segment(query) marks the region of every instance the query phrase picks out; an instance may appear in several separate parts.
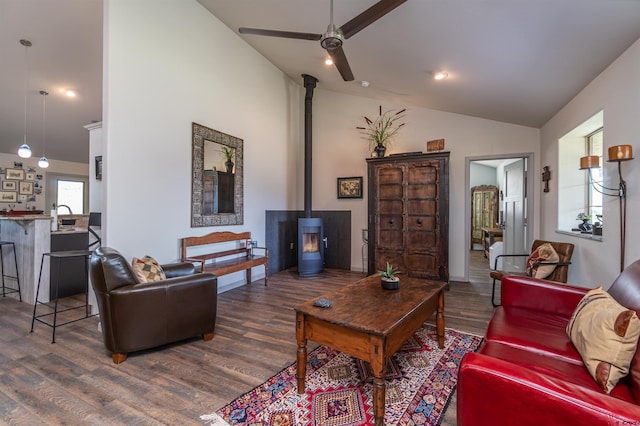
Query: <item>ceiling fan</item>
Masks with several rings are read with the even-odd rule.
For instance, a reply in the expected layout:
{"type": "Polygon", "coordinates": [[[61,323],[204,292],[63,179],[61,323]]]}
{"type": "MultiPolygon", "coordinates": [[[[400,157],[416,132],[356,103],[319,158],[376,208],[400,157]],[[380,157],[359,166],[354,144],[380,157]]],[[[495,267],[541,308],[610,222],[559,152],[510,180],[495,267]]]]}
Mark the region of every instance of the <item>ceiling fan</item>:
{"type": "Polygon", "coordinates": [[[320,41],[322,47],[328,52],[344,81],[353,81],[354,77],[342,47],[344,39],[348,39],[366,27],[390,12],[408,0],[382,0],[376,3],[366,10],[337,29],[333,22],[333,0],[330,1],[330,23],[324,34],[307,33],[240,27],[238,33],[298,39],[320,41]]]}

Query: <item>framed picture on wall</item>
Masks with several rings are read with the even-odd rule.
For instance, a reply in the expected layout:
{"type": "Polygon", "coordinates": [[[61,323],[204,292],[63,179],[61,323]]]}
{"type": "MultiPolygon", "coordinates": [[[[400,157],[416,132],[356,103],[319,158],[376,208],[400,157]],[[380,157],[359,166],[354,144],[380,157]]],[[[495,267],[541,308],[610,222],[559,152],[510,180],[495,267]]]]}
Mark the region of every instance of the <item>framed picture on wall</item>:
{"type": "Polygon", "coordinates": [[[102,156],[96,156],[95,159],[95,166],[96,180],[101,180],[102,178],[102,156]]]}
{"type": "Polygon", "coordinates": [[[37,175],[33,172],[27,172],[26,175],[26,180],[33,181],[35,180],[35,175],[37,175]]]}
{"type": "Polygon", "coordinates": [[[9,191],[16,191],[17,189],[17,182],[15,181],[2,181],[2,190],[9,191]]]}
{"type": "Polygon", "coordinates": [[[22,169],[11,168],[7,168],[6,171],[6,179],[9,180],[24,180],[25,176],[25,171],[22,169]]]}
{"type": "Polygon", "coordinates": [[[337,178],[337,195],[339,199],[346,198],[363,198],[362,188],[363,184],[363,177],[348,177],[346,178],[337,178]]]}
{"type": "Polygon", "coordinates": [[[0,191],[0,202],[4,203],[8,203],[17,202],[17,192],[13,191],[0,191]]]}
{"type": "Polygon", "coordinates": [[[33,182],[27,181],[22,181],[20,182],[19,183],[19,194],[24,195],[32,195],[34,187],[33,186],[33,182]]]}

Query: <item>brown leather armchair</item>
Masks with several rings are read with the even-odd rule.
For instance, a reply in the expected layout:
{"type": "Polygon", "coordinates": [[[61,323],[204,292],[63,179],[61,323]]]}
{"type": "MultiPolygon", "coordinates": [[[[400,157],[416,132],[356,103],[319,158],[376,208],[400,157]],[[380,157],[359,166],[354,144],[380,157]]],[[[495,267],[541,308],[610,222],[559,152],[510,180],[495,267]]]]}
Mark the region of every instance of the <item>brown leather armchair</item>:
{"type": "Polygon", "coordinates": [[[498,306],[495,302],[495,297],[496,279],[501,281],[504,276],[510,275],[529,276],[526,272],[522,273],[497,270],[498,259],[501,257],[527,257],[537,249],[541,244],[550,243],[560,258],[558,262],[538,262],[533,265],[548,264],[552,264],[557,265],[553,271],[545,280],[566,283],[568,278],[568,267],[571,263],[571,259],[574,248],[574,244],[570,243],[555,242],[542,240],[534,240],[529,254],[508,254],[496,256],[494,266],[494,270],[490,272],[491,279],[493,277],[492,297],[491,301],[494,307],[498,306]]]}
{"type": "Polygon", "coordinates": [[[215,326],[217,305],[217,278],[211,273],[196,273],[193,264],[187,262],[161,265],[168,279],[146,283],[138,283],[131,269],[130,265],[118,251],[107,247],[102,247],[94,251],[90,260],[90,272],[92,285],[97,298],[105,347],[111,352],[114,363],[118,364],[126,360],[127,353],[151,348],[200,335],[206,340],[212,340],[215,326]]]}

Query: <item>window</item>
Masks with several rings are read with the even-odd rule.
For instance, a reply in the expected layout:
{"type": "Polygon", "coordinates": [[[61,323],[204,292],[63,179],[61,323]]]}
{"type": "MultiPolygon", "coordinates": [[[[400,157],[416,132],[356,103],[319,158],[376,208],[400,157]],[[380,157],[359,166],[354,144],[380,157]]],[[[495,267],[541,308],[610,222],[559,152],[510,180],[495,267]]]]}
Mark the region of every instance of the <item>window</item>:
{"type": "Polygon", "coordinates": [[[591,178],[595,183],[595,185],[588,185],[587,198],[587,202],[584,210],[592,217],[592,222],[596,220],[596,215],[602,215],[603,195],[595,188],[601,188],[603,183],[602,163],[603,149],[603,142],[604,132],[602,127],[585,137],[586,155],[598,155],[601,159],[601,168],[590,169],[591,178]]]}
{"type": "Polygon", "coordinates": [[[600,111],[596,114],[559,139],[558,148],[558,204],[557,227],[559,231],[579,232],[578,225],[582,222],[576,218],[581,214],[592,215],[592,223],[597,221],[596,215],[602,214],[603,196],[598,191],[594,190],[589,180],[589,171],[580,169],[580,158],[587,155],[596,155],[600,157],[600,168],[590,169],[592,179],[596,182],[595,186],[603,181],[602,162],[604,129],[604,112],[600,111]]]}
{"type": "Polygon", "coordinates": [[[85,183],[82,181],[77,181],[58,179],[57,182],[57,198],[56,202],[58,214],[84,214],[84,205],[85,183]],[[69,211],[64,207],[60,210],[60,206],[68,206],[69,211]]]}

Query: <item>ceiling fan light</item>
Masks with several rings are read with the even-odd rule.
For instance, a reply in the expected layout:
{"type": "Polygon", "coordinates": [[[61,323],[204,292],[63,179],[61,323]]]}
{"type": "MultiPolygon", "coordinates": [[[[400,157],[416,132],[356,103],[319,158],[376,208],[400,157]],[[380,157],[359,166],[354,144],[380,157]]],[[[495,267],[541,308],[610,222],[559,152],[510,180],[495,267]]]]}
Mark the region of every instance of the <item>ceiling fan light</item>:
{"type": "Polygon", "coordinates": [[[19,157],[24,158],[30,158],[32,154],[30,147],[26,144],[23,144],[19,147],[18,152],[19,157]]]}
{"type": "Polygon", "coordinates": [[[43,156],[43,157],[40,158],[38,162],[38,166],[41,168],[48,168],[49,166],[49,162],[47,158],[43,156]]]}

